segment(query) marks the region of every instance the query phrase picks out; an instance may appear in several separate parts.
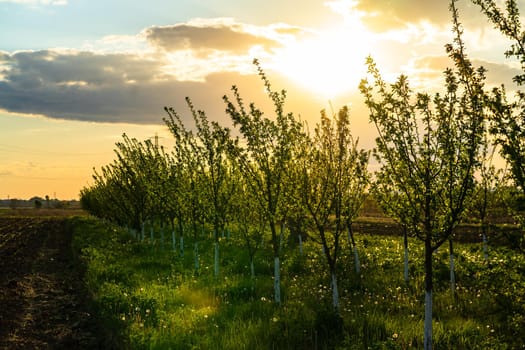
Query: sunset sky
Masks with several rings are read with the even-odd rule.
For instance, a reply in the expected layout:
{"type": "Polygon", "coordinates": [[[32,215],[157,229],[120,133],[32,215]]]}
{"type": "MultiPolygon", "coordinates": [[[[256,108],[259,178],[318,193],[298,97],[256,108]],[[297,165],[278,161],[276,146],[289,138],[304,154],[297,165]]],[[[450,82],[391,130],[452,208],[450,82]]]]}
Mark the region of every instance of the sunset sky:
{"type": "MultiPolygon", "coordinates": [[[[27,198],[47,195],[61,199],[76,199],[82,187],[91,184],[92,169],[112,161],[115,142],[120,140],[122,132],[142,140],[159,135],[160,143],[170,147],[172,140],[162,121],[165,106],[173,106],[182,116],[189,117],[184,99],[188,95],[197,108],[205,110],[210,119],[230,123],[221,96],[230,92],[231,85],[237,85],[245,100],[255,102],[270,111],[261,82],[254,72],[253,58],[258,58],[275,88],[288,90],[288,109],[313,125],[317,120],[321,109],[351,104],[354,133],[362,139],[361,146],[373,147],[373,132],[356,85],[365,75],[364,59],[371,54],[388,80],[407,73],[414,88],[432,91],[440,84],[443,69],[452,64],[445,55],[444,44],[451,42],[451,18],[446,0],[304,0],[300,1],[282,0],[165,0],[131,1],[115,0],[0,0],[0,198],[27,198]]],[[[482,65],[488,69],[487,85],[506,83],[518,72],[519,64],[503,56],[509,43],[491,27],[476,7],[466,0],[458,2],[469,55],[476,65],[482,65]]],[[[519,7],[525,11],[523,0],[519,7]]]]}

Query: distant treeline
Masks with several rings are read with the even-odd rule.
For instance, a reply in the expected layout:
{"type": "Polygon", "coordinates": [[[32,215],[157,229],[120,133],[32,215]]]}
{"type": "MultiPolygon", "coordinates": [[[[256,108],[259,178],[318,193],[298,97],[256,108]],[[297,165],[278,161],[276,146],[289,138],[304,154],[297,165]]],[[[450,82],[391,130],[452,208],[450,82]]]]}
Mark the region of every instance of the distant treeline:
{"type": "Polygon", "coordinates": [[[69,208],[80,208],[79,201],[75,200],[70,200],[48,199],[43,198],[39,197],[34,197],[27,200],[14,198],[10,199],[0,199],[0,208],[9,208],[13,209],[22,208],[54,208],[58,209],[69,208]]]}

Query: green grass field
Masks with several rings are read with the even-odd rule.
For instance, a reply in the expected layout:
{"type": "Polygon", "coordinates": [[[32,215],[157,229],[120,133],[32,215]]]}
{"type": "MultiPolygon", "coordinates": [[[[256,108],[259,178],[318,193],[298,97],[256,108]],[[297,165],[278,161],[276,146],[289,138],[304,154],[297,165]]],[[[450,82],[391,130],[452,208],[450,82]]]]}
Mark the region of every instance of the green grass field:
{"type": "MultiPolygon", "coordinates": [[[[92,218],[73,218],[74,232],[73,248],[85,266],[85,280],[93,296],[97,311],[108,332],[108,347],[139,349],[417,349],[422,347],[424,305],[422,247],[414,238],[410,242],[410,281],[407,285],[403,279],[403,258],[402,237],[368,235],[364,232],[356,232],[361,262],[361,275],[355,275],[352,255],[345,241],[339,266],[339,286],[341,297],[341,316],[334,315],[331,305],[331,293],[326,265],[319,246],[309,241],[305,242],[303,256],[295,244],[284,242],[282,258],[282,306],[273,304],[273,262],[269,244],[257,253],[255,262],[256,280],[251,279],[247,253],[238,234],[233,231],[230,238],[221,240],[221,269],[219,278],[213,277],[213,248],[211,239],[202,236],[199,243],[200,270],[194,271],[193,241],[185,237],[185,255],[172,251],[167,237],[165,247],[159,240],[138,242],[125,231],[92,218]]],[[[456,296],[452,296],[449,282],[448,251],[443,247],[435,254],[434,323],[434,349],[520,349],[525,342],[525,256],[504,247],[490,247],[488,261],[484,260],[481,244],[456,244],[456,296]]]]}

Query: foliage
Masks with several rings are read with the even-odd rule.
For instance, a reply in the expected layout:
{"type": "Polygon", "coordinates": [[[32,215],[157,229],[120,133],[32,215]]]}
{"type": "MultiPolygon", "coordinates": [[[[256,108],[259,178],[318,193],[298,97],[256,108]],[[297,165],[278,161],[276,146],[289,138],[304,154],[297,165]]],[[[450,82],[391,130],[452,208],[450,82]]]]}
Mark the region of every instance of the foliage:
{"type": "Polygon", "coordinates": [[[144,222],[158,213],[163,213],[160,205],[165,197],[169,192],[165,190],[166,180],[164,175],[167,168],[166,157],[161,150],[149,140],[141,142],[124,134],[122,141],[117,143],[115,153],[117,157],[111,164],[102,167],[100,172],[95,171],[93,176],[94,182],[93,186],[82,189],[81,194],[81,203],[83,208],[94,215],[114,221],[122,225],[128,225],[139,231],[144,222]]]}
{"type": "MultiPolygon", "coordinates": [[[[446,46],[449,56],[455,64],[455,70],[449,68],[444,72],[445,90],[443,94],[437,93],[432,97],[427,93],[418,93],[414,96],[406,76],[401,75],[394,84],[387,84],[382,78],[373,60],[368,58],[368,71],[373,80],[373,85],[363,80],[359,87],[370,112],[370,119],[376,127],[378,134],[374,155],[380,164],[377,180],[382,191],[394,193],[397,204],[390,206],[391,211],[403,225],[425,243],[426,294],[425,349],[432,348],[432,294],[433,286],[432,253],[449,239],[461,218],[474,186],[474,172],[478,164],[478,156],[483,130],[484,110],[484,68],[474,69],[466,55],[461,37],[462,29],[458,21],[458,14],[453,0],[450,7],[453,15],[453,29],[456,36],[454,43],[446,46]]],[[[393,196],[387,195],[387,200],[393,196]]]]}
{"type": "Polygon", "coordinates": [[[271,233],[271,240],[275,262],[275,302],[280,303],[279,271],[280,243],[280,237],[277,232],[278,221],[283,222],[287,214],[287,190],[289,165],[294,157],[294,144],[301,134],[301,125],[295,118],[293,114],[284,112],[284,106],[286,95],[285,91],[277,92],[272,90],[270,82],[256,60],[253,62],[257,67],[261,78],[264,83],[268,96],[273,102],[275,109],[275,117],[271,119],[265,116],[263,112],[250,102],[248,110],[236,86],[232,87],[233,101],[227,96],[223,97],[227,107],[226,111],[241,134],[242,138],[234,150],[236,158],[250,191],[254,194],[262,216],[269,226],[271,233]]]}
{"type": "MultiPolygon", "coordinates": [[[[352,258],[344,248],[339,263],[341,296],[340,315],[342,321],[338,327],[334,325],[327,271],[320,262],[325,260],[313,242],[305,242],[305,254],[300,256],[295,249],[283,248],[283,304],[280,308],[271,302],[273,289],[269,278],[272,272],[270,254],[262,254],[257,263],[257,287],[253,294],[250,288],[252,282],[247,268],[248,260],[241,240],[232,240],[223,245],[223,278],[213,278],[213,254],[203,255],[201,276],[194,276],[191,258],[178,256],[169,250],[136,241],[125,231],[90,218],[77,218],[72,221],[74,249],[86,266],[86,283],[115,343],[134,349],[196,348],[219,349],[361,349],[365,348],[416,349],[422,346],[420,310],[424,291],[424,267],[420,259],[412,267],[413,281],[407,286],[402,279],[402,242],[398,237],[378,236],[357,233],[366,248],[362,257],[364,279],[358,281],[350,267],[352,258]]],[[[525,325],[523,318],[524,265],[524,255],[495,245],[487,264],[481,256],[479,245],[459,244],[457,248],[458,262],[458,292],[455,300],[443,292],[436,298],[434,345],[435,349],[466,348],[487,348],[494,349],[519,348],[525,341],[521,330],[525,325]]],[[[435,255],[436,270],[445,272],[436,281],[436,291],[448,290],[447,273],[447,254],[435,255]]],[[[418,242],[411,249],[420,256],[425,247],[418,242]]],[[[203,242],[209,247],[212,242],[203,242]]]]}
{"type": "Polygon", "coordinates": [[[315,236],[322,247],[331,275],[334,307],[337,311],[339,307],[339,298],[337,284],[337,262],[340,252],[341,236],[356,217],[363,202],[368,179],[368,152],[358,148],[358,140],[354,140],[350,131],[349,109],[344,107],[330,119],[323,110],[321,117],[321,122],[317,124],[313,136],[308,135],[302,145],[303,156],[298,159],[297,187],[298,199],[307,215],[306,220],[316,232],[315,236]]]}
{"type": "MultiPolygon", "coordinates": [[[[496,137],[496,141],[501,147],[501,153],[507,162],[511,176],[516,186],[525,195],[525,92],[518,90],[514,99],[509,101],[504,84],[498,88],[494,88],[491,95],[487,99],[487,104],[492,113],[491,124],[491,132],[496,137]]],[[[517,0],[508,0],[504,1],[505,9],[503,10],[495,0],[472,0],[473,3],[478,5],[487,18],[501,33],[512,41],[510,48],[505,53],[507,58],[515,57],[519,62],[523,71],[512,79],[519,87],[525,83],[525,30],[522,25],[517,0]]],[[[513,211],[512,215],[516,216],[516,221],[525,233],[525,218],[517,212],[513,211]]],[[[520,246],[525,250],[525,235],[521,240],[520,246]]]]}

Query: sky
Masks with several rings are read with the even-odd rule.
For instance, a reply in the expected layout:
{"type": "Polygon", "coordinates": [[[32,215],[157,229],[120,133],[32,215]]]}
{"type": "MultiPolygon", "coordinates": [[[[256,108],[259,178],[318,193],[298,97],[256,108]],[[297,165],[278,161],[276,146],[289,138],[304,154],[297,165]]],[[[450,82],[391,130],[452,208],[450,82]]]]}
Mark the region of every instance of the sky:
{"type": "MultiPolygon", "coordinates": [[[[400,74],[405,74],[416,91],[439,91],[443,70],[451,65],[443,46],[452,41],[451,20],[447,1],[423,0],[250,0],[150,0],[146,1],[112,0],[0,0],[0,198],[26,199],[36,196],[78,200],[80,188],[91,185],[93,170],[113,161],[115,144],[124,134],[142,140],[158,137],[159,142],[168,148],[173,145],[173,139],[163,122],[165,106],[171,106],[190,124],[185,98],[190,97],[197,109],[204,110],[210,119],[231,125],[221,96],[230,95],[232,85],[237,86],[245,101],[256,103],[270,115],[272,110],[252,61],[257,58],[275,90],[287,90],[286,110],[292,112],[312,126],[318,121],[322,109],[337,110],[344,105],[350,106],[354,135],[360,137],[362,147],[373,148],[374,133],[357,86],[366,73],[365,58],[371,54],[386,79],[392,81],[400,74]]],[[[465,0],[459,0],[458,5],[468,54],[475,64],[488,68],[487,85],[511,84],[511,78],[520,71],[518,62],[505,58],[504,53],[509,44],[487,21],[476,6],[465,0]]],[[[525,0],[520,0],[519,7],[525,11],[525,0]]]]}

